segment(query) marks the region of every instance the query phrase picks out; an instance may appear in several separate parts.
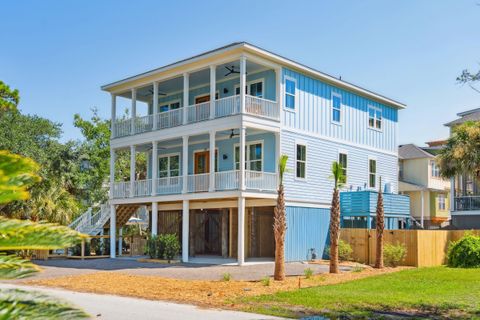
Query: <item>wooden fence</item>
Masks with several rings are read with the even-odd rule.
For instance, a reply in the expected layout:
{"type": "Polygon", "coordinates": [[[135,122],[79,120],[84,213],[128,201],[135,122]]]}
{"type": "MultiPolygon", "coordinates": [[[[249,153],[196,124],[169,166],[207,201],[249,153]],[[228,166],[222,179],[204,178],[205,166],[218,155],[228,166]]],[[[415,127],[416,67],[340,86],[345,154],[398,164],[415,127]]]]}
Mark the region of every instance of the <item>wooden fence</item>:
{"type": "MultiPolygon", "coordinates": [[[[407,252],[406,257],[401,265],[419,267],[434,266],[438,266],[446,263],[446,256],[449,245],[451,241],[456,241],[462,237],[467,232],[471,232],[480,236],[480,230],[469,231],[463,230],[385,230],[384,235],[384,242],[394,244],[400,243],[405,245],[407,252]]],[[[353,259],[361,263],[372,264],[375,262],[376,252],[376,230],[360,229],[342,228],[340,234],[340,238],[344,241],[350,244],[353,250],[353,259]]]]}

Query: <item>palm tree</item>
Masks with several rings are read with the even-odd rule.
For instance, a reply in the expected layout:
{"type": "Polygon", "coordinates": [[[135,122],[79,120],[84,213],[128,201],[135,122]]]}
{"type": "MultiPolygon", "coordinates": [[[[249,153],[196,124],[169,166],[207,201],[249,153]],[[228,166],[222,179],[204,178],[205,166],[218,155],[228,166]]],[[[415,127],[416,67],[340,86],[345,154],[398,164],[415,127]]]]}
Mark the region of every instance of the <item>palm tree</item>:
{"type": "Polygon", "coordinates": [[[284,255],[285,237],[287,227],[286,224],[285,199],[283,182],[283,178],[286,168],[288,157],[287,155],[281,155],[279,161],[279,184],[278,191],[277,204],[274,210],[274,223],[273,225],[275,241],[275,261],[274,280],[281,281],[285,280],[285,259],[284,255]]]}
{"type": "Polygon", "coordinates": [[[334,180],[334,189],[332,199],[330,214],[330,273],[339,273],[338,248],[339,239],[340,235],[339,231],[340,227],[340,210],[339,187],[344,183],[345,179],[341,165],[336,161],[332,163],[332,176],[334,180]]]}
{"type": "Polygon", "coordinates": [[[376,243],[376,258],[375,267],[380,269],[384,267],[383,258],[384,226],[384,214],[383,197],[381,183],[381,177],[380,182],[377,202],[376,217],[376,232],[377,236],[376,243]]]}

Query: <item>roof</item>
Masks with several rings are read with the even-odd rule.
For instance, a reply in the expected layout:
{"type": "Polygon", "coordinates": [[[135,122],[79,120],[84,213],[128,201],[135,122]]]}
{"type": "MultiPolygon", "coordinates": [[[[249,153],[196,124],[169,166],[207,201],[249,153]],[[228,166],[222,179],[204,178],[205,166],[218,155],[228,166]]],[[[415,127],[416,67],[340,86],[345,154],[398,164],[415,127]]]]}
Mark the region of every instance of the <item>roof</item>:
{"type": "Polygon", "coordinates": [[[444,192],[449,189],[430,188],[417,184],[409,182],[403,180],[399,180],[399,183],[398,187],[400,192],[404,192],[423,191],[427,191],[444,192]]]}
{"type": "Polygon", "coordinates": [[[435,156],[429,152],[420,147],[417,146],[413,144],[407,144],[405,145],[400,145],[398,149],[398,154],[400,159],[409,159],[428,158],[434,158],[435,156]]]}
{"type": "Polygon", "coordinates": [[[457,119],[447,123],[444,125],[449,127],[467,122],[468,121],[480,121],[480,108],[465,111],[457,114],[460,118],[457,119]]]}
{"type": "Polygon", "coordinates": [[[218,54],[240,48],[244,48],[267,56],[278,63],[301,70],[314,76],[327,81],[344,88],[348,89],[399,109],[403,109],[407,106],[403,103],[402,103],[349,82],[341,80],[326,73],[317,70],[300,63],[284,57],[246,42],[235,42],[225,46],[196,55],[155,69],[108,84],[102,86],[101,89],[107,91],[118,85],[119,85],[145,77],[167,71],[180,66],[190,63],[218,54]]]}

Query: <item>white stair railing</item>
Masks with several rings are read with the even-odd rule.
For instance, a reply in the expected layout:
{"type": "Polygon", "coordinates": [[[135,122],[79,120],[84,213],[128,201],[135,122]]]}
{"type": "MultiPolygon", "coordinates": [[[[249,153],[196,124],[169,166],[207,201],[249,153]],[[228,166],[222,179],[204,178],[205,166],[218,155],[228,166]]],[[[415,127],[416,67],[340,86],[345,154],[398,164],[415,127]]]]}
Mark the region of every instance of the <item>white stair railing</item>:
{"type": "Polygon", "coordinates": [[[72,222],[69,227],[79,232],[91,235],[95,235],[99,234],[110,217],[110,208],[108,204],[103,204],[94,213],[91,207],[84,213],[72,222]]]}

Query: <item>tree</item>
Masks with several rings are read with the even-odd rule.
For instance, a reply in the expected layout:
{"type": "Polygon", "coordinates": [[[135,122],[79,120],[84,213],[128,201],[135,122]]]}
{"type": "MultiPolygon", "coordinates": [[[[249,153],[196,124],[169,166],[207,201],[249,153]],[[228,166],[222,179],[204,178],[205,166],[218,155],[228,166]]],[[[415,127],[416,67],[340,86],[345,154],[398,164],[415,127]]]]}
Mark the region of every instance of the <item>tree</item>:
{"type": "Polygon", "coordinates": [[[384,231],[384,212],[383,197],[381,183],[381,177],[380,181],[377,201],[376,218],[376,257],[375,268],[380,268],[380,269],[384,267],[383,256],[384,231]]]}
{"type": "Polygon", "coordinates": [[[16,111],[17,109],[18,104],[20,100],[19,92],[17,89],[11,90],[9,86],[4,83],[5,82],[0,81],[0,112],[7,111],[16,111]]]}
{"type": "Polygon", "coordinates": [[[334,182],[334,187],[331,205],[330,216],[330,273],[339,273],[339,265],[338,248],[340,233],[339,231],[340,227],[340,208],[339,189],[345,180],[346,180],[341,166],[338,162],[334,161],[332,164],[332,175],[334,182]]]}
{"type": "Polygon", "coordinates": [[[465,174],[475,176],[478,180],[480,177],[480,122],[469,121],[452,128],[452,133],[444,148],[440,150],[437,161],[439,165],[441,176],[448,179],[456,176],[465,174]]]}
{"type": "Polygon", "coordinates": [[[286,222],[286,217],[285,200],[283,180],[284,174],[287,170],[286,168],[288,157],[287,155],[281,155],[279,161],[278,170],[279,168],[279,183],[277,201],[276,207],[274,209],[274,223],[273,225],[275,241],[275,261],[274,280],[281,281],[285,280],[285,258],[284,254],[285,240],[285,236],[287,227],[286,222]]]}
{"type": "Polygon", "coordinates": [[[479,93],[480,93],[480,89],[476,88],[474,85],[475,83],[480,81],[480,70],[475,73],[472,73],[468,70],[466,69],[462,71],[461,75],[456,78],[457,82],[461,84],[467,84],[471,87],[470,88],[479,93]]]}

